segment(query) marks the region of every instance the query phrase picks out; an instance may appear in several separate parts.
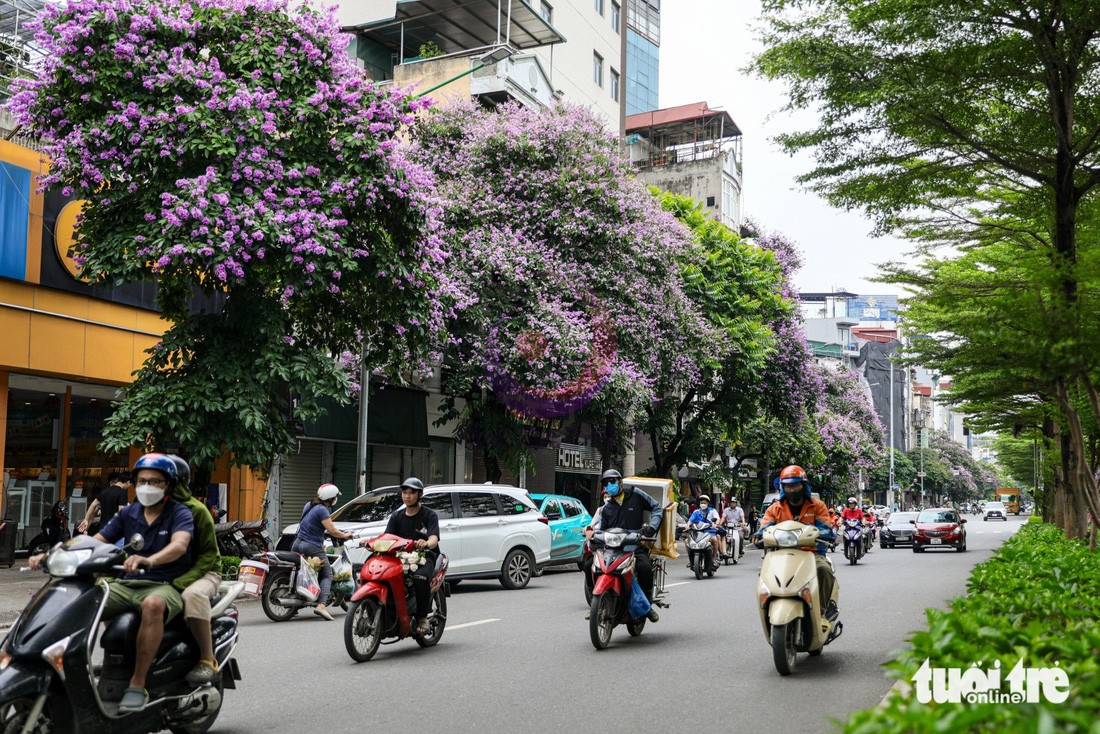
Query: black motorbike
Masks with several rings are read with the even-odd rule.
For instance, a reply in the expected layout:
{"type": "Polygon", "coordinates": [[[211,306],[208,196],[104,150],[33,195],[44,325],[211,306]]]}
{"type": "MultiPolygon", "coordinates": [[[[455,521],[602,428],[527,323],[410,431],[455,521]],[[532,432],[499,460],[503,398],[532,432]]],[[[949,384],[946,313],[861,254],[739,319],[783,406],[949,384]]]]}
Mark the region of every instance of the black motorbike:
{"type": "Polygon", "coordinates": [[[249,546],[241,529],[242,522],[238,521],[232,522],[220,522],[215,524],[215,534],[219,553],[223,556],[230,556],[240,558],[245,558],[251,555],[249,546]]]}
{"type": "Polygon", "coordinates": [[[28,555],[36,555],[45,552],[60,542],[70,539],[71,535],[68,523],[68,510],[65,501],[57,501],[52,506],[48,515],[41,520],[41,532],[32,538],[27,545],[28,555]]]}
{"type": "MultiPolygon", "coordinates": [[[[232,653],[238,641],[237,610],[231,605],[244,584],[223,585],[223,594],[212,600],[212,640],[221,675],[212,683],[193,688],[184,679],[198,660],[198,649],[180,615],[168,624],[146,681],[150,701],[142,711],[120,713],[117,708],[132,675],[140,616],[131,610],[111,619],[101,637],[98,633],[111,583],[123,572],[124,550],[83,535],[51,549],[44,565],[51,578],[31,600],[0,645],[0,732],[142,734],[168,729],[176,734],[199,734],[211,728],[222,706],[224,689],[234,689],[241,674],[232,653]]],[[[136,534],[125,548],[140,549],[144,543],[136,534]]]]}

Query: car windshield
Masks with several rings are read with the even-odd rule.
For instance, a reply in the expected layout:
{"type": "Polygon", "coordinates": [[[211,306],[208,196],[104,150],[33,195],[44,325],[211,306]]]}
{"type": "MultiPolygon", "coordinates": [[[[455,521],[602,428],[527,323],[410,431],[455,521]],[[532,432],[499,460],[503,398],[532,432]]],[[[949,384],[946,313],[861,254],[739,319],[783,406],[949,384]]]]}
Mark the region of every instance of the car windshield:
{"type": "Polygon", "coordinates": [[[890,525],[908,525],[911,520],[917,519],[917,513],[894,513],[890,519],[890,525]]]}
{"type": "Polygon", "coordinates": [[[1003,509],[1004,505],[999,502],[990,502],[985,505],[987,511],[993,509],[1003,509]]]}
{"type": "Polygon", "coordinates": [[[918,523],[952,523],[957,522],[955,511],[936,510],[925,511],[920,513],[917,519],[918,523]]]}
{"type": "Polygon", "coordinates": [[[352,501],[332,514],[332,521],[366,523],[386,520],[391,514],[401,506],[400,492],[382,492],[375,494],[370,494],[352,501]]]}

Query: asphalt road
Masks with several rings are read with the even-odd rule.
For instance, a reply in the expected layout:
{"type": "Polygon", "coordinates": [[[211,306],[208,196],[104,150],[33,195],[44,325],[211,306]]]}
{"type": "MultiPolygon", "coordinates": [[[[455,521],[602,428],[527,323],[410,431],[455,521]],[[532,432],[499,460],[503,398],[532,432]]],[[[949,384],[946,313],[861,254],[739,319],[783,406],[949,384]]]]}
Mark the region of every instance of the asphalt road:
{"type": "Polygon", "coordinates": [[[647,728],[676,732],[744,725],[794,726],[809,732],[829,729],[829,720],[878,703],[892,684],[880,667],[912,632],[924,628],[924,608],[946,606],[950,599],[963,593],[971,567],[984,559],[1027,519],[1013,517],[1006,523],[970,519],[968,553],[945,550],[914,554],[908,549],[875,549],[858,566],[837,565],[844,633],[817,658],[799,655],[795,674],[782,679],[774,669],[770,649],[762,634],[754,594],[761,553],[750,550],[737,566],[724,567],[711,579],[695,580],[681,560],[669,563],[669,608],[636,639],[617,626],[609,649],[597,652],[590,643],[580,576],[576,570],[550,571],[521,591],[506,591],[496,582],[463,582],[448,601],[449,623],[438,647],[422,650],[411,639],[382,647],[370,663],[355,664],[343,646],[343,615],[337,610],[335,622],[326,622],[307,612],[286,623],[270,623],[256,602],[241,603],[241,641],[237,654],[244,679],[229,693],[213,731],[243,734],[302,731],[405,730],[488,733],[647,728]]]}

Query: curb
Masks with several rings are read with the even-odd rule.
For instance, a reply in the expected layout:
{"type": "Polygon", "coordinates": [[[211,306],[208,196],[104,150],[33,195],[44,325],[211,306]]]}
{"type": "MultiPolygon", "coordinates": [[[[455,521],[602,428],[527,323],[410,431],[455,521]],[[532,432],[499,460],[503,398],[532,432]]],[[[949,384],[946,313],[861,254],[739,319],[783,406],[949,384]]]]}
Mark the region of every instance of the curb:
{"type": "Polygon", "coordinates": [[[884,695],[876,707],[879,708],[886,706],[888,701],[892,697],[897,697],[906,698],[910,696],[913,687],[908,682],[903,679],[898,679],[884,695]]]}

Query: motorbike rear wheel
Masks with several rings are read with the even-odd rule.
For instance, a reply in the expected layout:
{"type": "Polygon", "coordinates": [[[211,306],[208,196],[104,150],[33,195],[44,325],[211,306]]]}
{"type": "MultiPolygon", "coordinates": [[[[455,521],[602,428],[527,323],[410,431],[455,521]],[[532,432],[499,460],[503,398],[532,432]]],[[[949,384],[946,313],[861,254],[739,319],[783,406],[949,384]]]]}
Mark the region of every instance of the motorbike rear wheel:
{"type": "Polygon", "coordinates": [[[771,642],[773,650],[773,658],[777,671],[783,676],[791,675],[795,667],[798,626],[800,622],[796,620],[784,625],[774,625],[771,630],[771,642]]]}
{"type": "Polygon", "coordinates": [[[217,707],[198,718],[169,727],[172,734],[205,734],[213,725],[219,713],[223,700],[224,690],[222,678],[220,678],[213,684],[219,694],[217,707]]]}
{"type": "MultiPolygon", "coordinates": [[[[349,655],[357,662],[368,662],[377,651],[382,637],[382,623],[383,609],[378,600],[372,597],[367,597],[358,602],[354,602],[345,617],[344,634],[345,646],[349,655]]],[[[442,633],[441,627],[438,634],[442,633]]]]}
{"type": "Polygon", "coordinates": [[[290,584],[290,574],[288,571],[274,574],[267,579],[261,595],[261,602],[264,613],[272,621],[279,622],[289,620],[298,612],[298,608],[285,606],[278,600],[288,597],[295,597],[296,593],[290,584]]]}
{"type": "Polygon", "coordinates": [[[433,646],[439,642],[443,633],[446,621],[446,602],[444,593],[441,588],[432,595],[431,606],[433,610],[428,617],[430,632],[427,636],[421,636],[414,633],[413,637],[419,646],[424,648],[433,646]]]}
{"type": "Polygon", "coordinates": [[[605,649],[609,645],[618,604],[618,597],[614,592],[608,591],[593,597],[590,607],[590,635],[592,643],[597,650],[605,649]]]}

